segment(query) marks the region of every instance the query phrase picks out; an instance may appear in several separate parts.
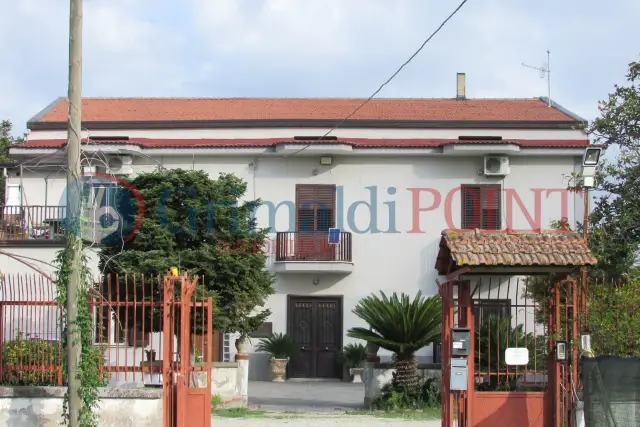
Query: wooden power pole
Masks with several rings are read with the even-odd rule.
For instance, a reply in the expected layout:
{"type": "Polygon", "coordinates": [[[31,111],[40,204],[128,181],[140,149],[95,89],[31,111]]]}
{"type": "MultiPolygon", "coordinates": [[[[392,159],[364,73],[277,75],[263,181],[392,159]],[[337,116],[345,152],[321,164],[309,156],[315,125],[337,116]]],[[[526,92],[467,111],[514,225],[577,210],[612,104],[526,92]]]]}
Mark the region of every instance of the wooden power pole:
{"type": "Polygon", "coordinates": [[[79,394],[81,382],[77,375],[81,354],[80,332],[77,323],[79,286],[81,286],[82,252],[82,243],[80,225],[80,207],[82,190],[81,185],[81,162],[80,158],[81,148],[82,66],[82,0],[70,0],[69,65],[68,104],[67,185],[67,248],[69,260],[69,274],[66,299],[66,324],[68,383],[68,403],[69,427],[79,427],[79,414],[82,401],[79,394]]]}

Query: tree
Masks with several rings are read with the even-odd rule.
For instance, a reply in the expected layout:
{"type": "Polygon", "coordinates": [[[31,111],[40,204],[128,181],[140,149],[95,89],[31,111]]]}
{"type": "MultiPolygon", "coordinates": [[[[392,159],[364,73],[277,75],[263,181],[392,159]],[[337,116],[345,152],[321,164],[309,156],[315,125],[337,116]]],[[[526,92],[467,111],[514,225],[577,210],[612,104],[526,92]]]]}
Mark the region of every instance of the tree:
{"type": "Polygon", "coordinates": [[[617,159],[611,162],[604,162],[597,172],[597,190],[604,193],[598,200],[594,209],[589,218],[589,244],[599,260],[597,272],[612,279],[625,277],[637,263],[640,246],[640,163],[640,62],[634,62],[629,65],[626,86],[615,85],[614,90],[607,99],[599,103],[600,116],[590,125],[590,132],[598,143],[606,147],[617,147],[620,151],[617,159]]]}
{"type": "MultiPolygon", "coordinates": [[[[100,267],[105,273],[163,275],[172,267],[178,267],[180,274],[187,271],[202,278],[203,293],[215,296],[217,311],[214,316],[214,328],[223,332],[240,332],[243,336],[257,329],[270,314],[269,310],[261,308],[273,291],[274,276],[266,270],[267,255],[262,249],[266,242],[268,230],[256,228],[253,213],[261,201],[241,202],[248,186],[244,181],[231,174],[222,174],[214,181],[204,171],[173,169],[141,174],[127,181],[135,190],[122,188],[116,195],[117,212],[123,217],[123,229],[102,243],[100,267]],[[128,241],[122,236],[132,236],[128,241]]],[[[157,283],[157,298],[162,298],[162,283],[157,283]]]]}
{"type": "Polygon", "coordinates": [[[379,296],[373,294],[360,300],[352,312],[370,325],[371,329],[359,327],[351,328],[348,332],[348,336],[373,343],[394,353],[396,369],[395,385],[413,394],[419,392],[418,364],[414,356],[417,351],[440,340],[442,331],[441,299],[438,295],[427,298],[420,291],[411,302],[407,294],[399,296],[394,292],[390,298],[382,290],[379,296]]]}
{"type": "MultiPolygon", "coordinates": [[[[614,91],[604,100],[599,103],[600,116],[589,125],[589,132],[597,144],[619,150],[618,157],[611,161],[601,160],[596,173],[596,189],[600,194],[588,219],[588,245],[598,260],[598,264],[589,270],[589,292],[593,292],[595,287],[605,278],[611,281],[629,281],[639,272],[638,257],[640,250],[640,162],[640,62],[634,62],[629,65],[626,86],[614,85],[614,91]]],[[[548,304],[550,285],[565,277],[553,276],[544,278],[529,277],[526,296],[535,300],[541,308],[548,304]]],[[[572,174],[569,185],[570,190],[583,191],[581,177],[577,174],[572,174]]],[[[538,321],[543,323],[546,319],[541,311],[538,315],[538,321]]],[[[578,222],[577,231],[582,233],[584,224],[578,222]]],[[[559,220],[550,224],[554,228],[560,228],[559,220]]],[[[565,302],[566,296],[561,289],[561,300],[565,302]]]]}

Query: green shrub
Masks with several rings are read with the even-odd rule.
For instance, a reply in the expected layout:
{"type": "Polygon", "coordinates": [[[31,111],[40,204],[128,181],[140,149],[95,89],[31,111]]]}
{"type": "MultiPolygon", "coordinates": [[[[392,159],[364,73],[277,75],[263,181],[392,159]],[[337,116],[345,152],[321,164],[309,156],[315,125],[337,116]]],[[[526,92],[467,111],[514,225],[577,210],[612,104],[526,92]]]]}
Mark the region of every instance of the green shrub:
{"type": "Polygon", "coordinates": [[[22,334],[18,334],[16,339],[4,342],[2,348],[3,375],[1,381],[3,385],[37,386],[51,386],[58,385],[58,371],[61,367],[61,343],[37,339],[24,339],[22,334]]]}
{"type": "Polygon", "coordinates": [[[429,378],[421,382],[420,388],[417,393],[410,391],[407,387],[400,385],[395,381],[394,380],[382,387],[381,391],[381,395],[374,399],[371,405],[372,409],[388,411],[421,410],[427,408],[435,408],[441,406],[440,378],[429,378]]]}
{"type": "Polygon", "coordinates": [[[340,363],[347,364],[349,368],[357,368],[362,366],[362,363],[366,361],[367,355],[366,348],[363,344],[359,343],[352,343],[345,345],[339,355],[340,363]]]}
{"type": "Polygon", "coordinates": [[[297,344],[292,337],[286,334],[280,333],[279,334],[273,333],[268,337],[261,340],[257,347],[257,351],[262,352],[270,353],[273,359],[287,359],[295,355],[299,349],[297,344]]]}
{"type": "Polygon", "coordinates": [[[627,283],[621,283],[616,286],[601,284],[588,298],[588,312],[586,318],[585,333],[591,334],[591,344],[596,355],[612,355],[626,357],[640,356],[640,304],[640,279],[635,278],[627,283]]]}

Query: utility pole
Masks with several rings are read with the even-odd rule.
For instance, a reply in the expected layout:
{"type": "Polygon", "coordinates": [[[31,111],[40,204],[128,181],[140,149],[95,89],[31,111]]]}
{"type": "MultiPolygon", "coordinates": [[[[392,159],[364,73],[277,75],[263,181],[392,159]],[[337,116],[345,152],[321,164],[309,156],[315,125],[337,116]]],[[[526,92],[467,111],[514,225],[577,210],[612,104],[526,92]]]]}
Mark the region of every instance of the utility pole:
{"type": "Polygon", "coordinates": [[[82,0],[70,0],[69,57],[68,108],[67,180],[67,251],[69,259],[69,274],[66,299],[66,322],[68,385],[68,427],[79,427],[79,413],[82,402],[79,393],[81,381],[77,376],[81,352],[80,332],[77,324],[79,287],[81,283],[81,266],[82,242],[80,230],[81,168],[80,154],[81,150],[82,64],[82,0]]]}

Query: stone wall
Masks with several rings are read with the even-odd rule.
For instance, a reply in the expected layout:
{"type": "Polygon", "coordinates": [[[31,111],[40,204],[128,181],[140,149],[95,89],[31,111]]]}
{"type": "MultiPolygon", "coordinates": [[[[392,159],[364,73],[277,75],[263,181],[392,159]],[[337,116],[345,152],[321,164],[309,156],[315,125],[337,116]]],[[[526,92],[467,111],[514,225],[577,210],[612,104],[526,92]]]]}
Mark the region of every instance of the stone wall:
{"type": "MultiPolygon", "coordinates": [[[[363,373],[363,380],[365,387],[364,405],[368,408],[376,397],[380,395],[382,387],[391,381],[393,373],[395,372],[394,365],[391,363],[371,362],[367,361],[365,365],[363,373]]],[[[440,364],[420,364],[418,368],[420,380],[425,380],[429,378],[441,378],[441,368],[440,364]]]]}
{"type": "MultiPolygon", "coordinates": [[[[59,427],[62,423],[62,405],[66,388],[60,387],[0,387],[0,425],[4,427],[59,427]]],[[[162,424],[162,389],[156,388],[105,388],[100,390],[100,403],[98,411],[100,419],[100,426],[109,427],[156,427],[162,424]]]]}
{"type": "MultiPolygon", "coordinates": [[[[66,387],[0,387],[0,427],[60,427],[62,419],[62,406],[66,387]]],[[[162,388],[137,387],[125,388],[106,387],[99,390],[100,404],[98,411],[101,427],[154,427],[161,426],[163,413],[162,388]]],[[[214,362],[211,388],[213,396],[218,395],[222,406],[248,406],[248,359],[240,359],[236,362],[214,362]]],[[[191,376],[191,385],[202,387],[206,382],[206,375],[196,371],[191,376]]]]}
{"type": "Polygon", "coordinates": [[[213,363],[212,389],[212,396],[218,396],[221,403],[219,406],[233,407],[248,406],[248,383],[249,363],[249,359],[240,359],[235,362],[217,362],[213,363]]]}

